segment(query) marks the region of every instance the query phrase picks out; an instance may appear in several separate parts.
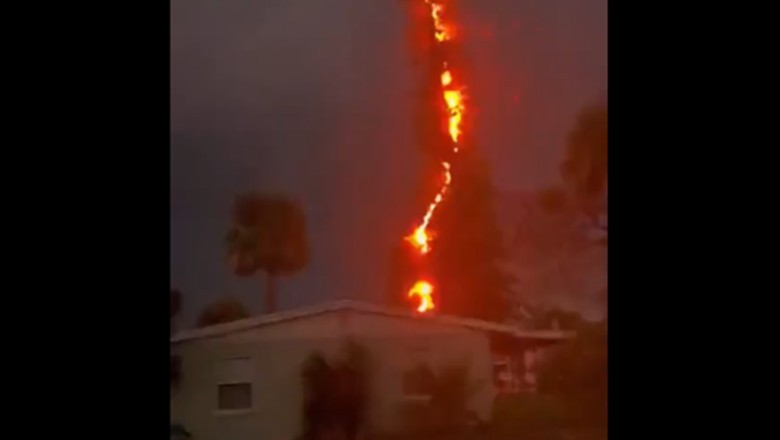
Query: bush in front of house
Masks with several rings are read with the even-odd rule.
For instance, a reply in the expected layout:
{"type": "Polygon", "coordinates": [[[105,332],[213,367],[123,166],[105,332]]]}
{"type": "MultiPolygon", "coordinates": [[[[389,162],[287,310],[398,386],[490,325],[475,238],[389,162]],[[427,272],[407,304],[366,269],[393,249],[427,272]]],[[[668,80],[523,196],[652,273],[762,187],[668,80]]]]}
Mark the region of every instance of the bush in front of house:
{"type": "Polygon", "coordinates": [[[608,379],[607,357],[608,353],[607,334],[607,320],[599,322],[584,322],[576,328],[577,336],[574,340],[562,346],[539,366],[539,392],[558,398],[565,408],[570,425],[589,426],[606,430],[607,420],[607,401],[608,379]]]}
{"type": "Polygon", "coordinates": [[[430,397],[424,400],[408,402],[402,405],[402,414],[406,423],[404,438],[451,438],[467,433],[470,428],[481,426],[482,422],[478,417],[469,407],[469,401],[483,384],[471,379],[468,364],[456,364],[443,367],[431,375],[429,389],[430,397]]]}
{"type": "Polygon", "coordinates": [[[492,431],[496,439],[523,438],[528,440],[566,437],[573,440],[606,440],[607,434],[607,320],[600,322],[581,322],[573,329],[578,333],[575,339],[561,346],[544,359],[539,366],[539,377],[538,394],[526,394],[499,397],[495,402],[492,423],[492,431]]]}
{"type": "Polygon", "coordinates": [[[520,434],[562,427],[567,424],[567,417],[566,410],[562,402],[555,397],[531,393],[514,395],[498,396],[494,403],[491,427],[494,431],[509,434],[520,434]]]}
{"type": "Polygon", "coordinates": [[[367,352],[359,345],[351,342],[345,345],[343,355],[338,361],[329,363],[319,352],[312,353],[303,364],[302,375],[304,393],[303,406],[303,427],[302,440],[321,440],[333,438],[343,438],[347,440],[355,440],[364,427],[368,400],[368,382],[369,368],[367,352]]]}

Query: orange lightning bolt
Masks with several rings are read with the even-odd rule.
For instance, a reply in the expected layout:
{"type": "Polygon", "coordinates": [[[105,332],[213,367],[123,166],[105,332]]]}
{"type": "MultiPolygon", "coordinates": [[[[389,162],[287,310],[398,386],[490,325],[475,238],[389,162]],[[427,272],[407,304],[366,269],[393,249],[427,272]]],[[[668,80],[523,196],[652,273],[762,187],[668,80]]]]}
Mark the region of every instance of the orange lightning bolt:
{"type": "Polygon", "coordinates": [[[432,298],[432,294],[434,289],[432,284],[426,281],[419,281],[409,290],[408,295],[410,298],[419,297],[420,302],[417,311],[421,313],[431,310],[435,307],[432,298]]]}
{"type": "MultiPolygon", "coordinates": [[[[446,107],[447,131],[452,142],[452,153],[458,153],[462,132],[462,122],[465,111],[463,88],[457,85],[452,71],[445,62],[442,67],[440,78],[442,98],[446,107]]],[[[442,167],[443,183],[433,200],[429,205],[421,223],[405,239],[423,255],[428,254],[431,249],[431,242],[433,235],[428,230],[431,221],[435,212],[448,190],[452,182],[451,165],[449,161],[442,161],[442,167]]],[[[446,21],[444,0],[423,0],[430,8],[430,13],[433,23],[435,41],[439,44],[449,41],[453,38],[453,26],[446,21]]],[[[433,294],[433,285],[426,281],[417,281],[409,292],[409,297],[419,296],[421,300],[417,311],[422,313],[434,309],[433,294]]]]}

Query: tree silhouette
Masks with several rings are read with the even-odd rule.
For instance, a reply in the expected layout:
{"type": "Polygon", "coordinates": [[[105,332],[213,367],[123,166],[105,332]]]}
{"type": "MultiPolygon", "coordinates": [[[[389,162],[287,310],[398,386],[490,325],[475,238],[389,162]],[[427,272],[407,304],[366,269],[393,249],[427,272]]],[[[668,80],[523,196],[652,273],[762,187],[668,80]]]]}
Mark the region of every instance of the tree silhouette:
{"type": "Polygon", "coordinates": [[[564,160],[561,166],[561,174],[565,182],[573,189],[575,194],[581,198],[586,199],[602,196],[607,189],[607,160],[608,138],[608,109],[606,105],[599,104],[586,107],[579,113],[575,126],[568,134],[564,160]]]}
{"type": "Polygon", "coordinates": [[[305,361],[302,367],[301,376],[304,394],[303,399],[303,431],[302,440],[315,440],[334,437],[352,440],[359,438],[359,434],[364,424],[368,401],[369,371],[370,367],[367,350],[361,346],[349,340],[344,348],[341,358],[335,362],[329,363],[319,352],[312,353],[305,361]]]}
{"type": "Polygon", "coordinates": [[[502,234],[499,228],[494,210],[494,191],[487,163],[473,152],[465,152],[460,159],[449,198],[442,205],[434,226],[439,238],[432,253],[433,268],[441,295],[442,311],[458,315],[503,322],[507,314],[509,297],[514,279],[503,267],[506,256],[502,234]]]}
{"type": "Polygon", "coordinates": [[[577,337],[555,349],[541,360],[539,367],[539,392],[556,397],[566,403],[575,418],[592,425],[606,428],[607,419],[608,345],[608,321],[590,322],[580,319],[579,323],[572,321],[577,337]]]}
{"type": "Polygon", "coordinates": [[[233,270],[238,276],[254,276],[259,270],[266,273],[266,311],[270,313],[276,311],[276,281],[279,276],[290,275],[302,269],[308,263],[308,244],[304,212],[296,202],[282,195],[273,194],[247,193],[238,197],[235,202],[232,215],[233,224],[226,238],[227,256],[233,270]]]}
{"type": "MultiPolygon", "coordinates": [[[[589,220],[592,227],[607,233],[607,226],[604,222],[607,208],[607,189],[608,185],[607,166],[608,136],[608,109],[606,105],[599,104],[586,107],[581,111],[573,128],[568,134],[564,160],[561,165],[561,173],[566,191],[569,196],[569,203],[589,220]]],[[[598,237],[598,243],[606,245],[606,237],[598,237]]]]}
{"type": "MultiPolygon", "coordinates": [[[[564,158],[560,166],[562,183],[539,191],[535,202],[540,216],[530,227],[524,222],[518,226],[512,245],[515,262],[522,269],[524,282],[522,292],[545,292],[554,291],[592,295],[600,302],[606,297],[606,287],[597,292],[593,286],[588,287],[597,274],[593,270],[607,270],[604,265],[608,234],[607,223],[607,179],[608,110],[606,104],[598,103],[582,108],[567,137],[564,158]]],[[[537,295],[536,301],[548,301],[554,299],[549,295],[537,295]]]]}
{"type": "Polygon", "coordinates": [[[210,304],[203,309],[199,315],[197,323],[198,327],[204,327],[212,325],[230,322],[246,318],[250,316],[248,309],[242,302],[234,298],[221,298],[210,304]]]}

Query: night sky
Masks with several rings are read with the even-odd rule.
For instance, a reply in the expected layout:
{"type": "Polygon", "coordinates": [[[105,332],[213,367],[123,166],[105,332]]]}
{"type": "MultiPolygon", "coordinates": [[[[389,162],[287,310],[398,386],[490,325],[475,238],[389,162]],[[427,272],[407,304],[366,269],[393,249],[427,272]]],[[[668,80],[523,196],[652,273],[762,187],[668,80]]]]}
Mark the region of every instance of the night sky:
{"type": "MultiPolygon", "coordinates": [[[[408,40],[409,18],[399,0],[172,0],[171,11],[171,286],[183,291],[186,322],[191,322],[199,309],[221,295],[236,295],[259,313],[264,283],[259,277],[241,279],[232,275],[225,264],[223,239],[228,228],[231,203],[237,192],[254,189],[283,191],[300,200],[308,216],[312,262],[302,273],[280,282],[279,306],[285,308],[340,297],[378,300],[385,294],[388,251],[421,215],[412,204],[421,178],[419,150],[415,146],[412,120],[421,70],[413,66],[408,40]]],[[[467,93],[474,97],[475,139],[492,166],[495,183],[503,189],[532,189],[555,182],[565,136],[579,108],[607,93],[607,0],[459,0],[464,48],[472,73],[467,93]]]]}

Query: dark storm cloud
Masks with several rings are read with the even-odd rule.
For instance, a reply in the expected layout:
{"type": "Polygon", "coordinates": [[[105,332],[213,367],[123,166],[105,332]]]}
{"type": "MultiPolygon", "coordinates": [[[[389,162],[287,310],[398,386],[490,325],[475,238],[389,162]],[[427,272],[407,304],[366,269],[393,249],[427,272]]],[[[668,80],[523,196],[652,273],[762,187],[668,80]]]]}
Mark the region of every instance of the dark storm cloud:
{"type": "Polygon", "coordinates": [[[223,263],[222,238],[227,228],[230,203],[236,192],[256,188],[281,190],[300,199],[308,215],[312,247],[312,263],[303,274],[282,282],[280,303],[282,307],[331,296],[363,296],[380,276],[389,241],[405,228],[404,208],[400,208],[415,170],[403,165],[410,144],[411,122],[407,115],[387,110],[408,107],[403,67],[390,68],[393,63],[406,63],[403,48],[396,40],[403,25],[402,10],[391,2],[379,9],[357,1],[293,1],[272,3],[251,1],[172,1],[171,228],[171,282],[185,292],[189,317],[207,301],[230,290],[257,307],[262,283],[257,279],[239,280],[229,275],[223,263]]]}
{"type": "Polygon", "coordinates": [[[493,165],[495,179],[501,186],[526,187],[537,186],[556,178],[566,133],[573,124],[576,114],[584,104],[601,96],[607,89],[607,0],[499,0],[483,1],[467,0],[460,2],[468,21],[468,56],[478,78],[471,88],[479,109],[476,128],[479,145],[487,154],[493,165]]]}
{"type": "MultiPolygon", "coordinates": [[[[231,277],[224,265],[222,239],[228,227],[230,203],[237,192],[250,189],[279,189],[300,199],[307,213],[312,244],[312,263],[302,274],[281,282],[280,307],[286,307],[336,296],[377,298],[384,293],[384,272],[389,246],[410,226],[416,215],[409,203],[419,178],[412,130],[417,74],[412,68],[405,40],[406,13],[397,0],[224,0],[172,0],[171,15],[171,283],[185,293],[185,310],[190,319],[203,304],[226,292],[237,294],[258,311],[262,281],[231,277]]],[[[579,106],[606,87],[606,0],[494,1],[460,0],[470,40],[465,49],[475,72],[469,91],[476,97],[478,145],[490,158],[500,184],[519,187],[538,184],[553,176],[564,136],[579,106]]]]}

